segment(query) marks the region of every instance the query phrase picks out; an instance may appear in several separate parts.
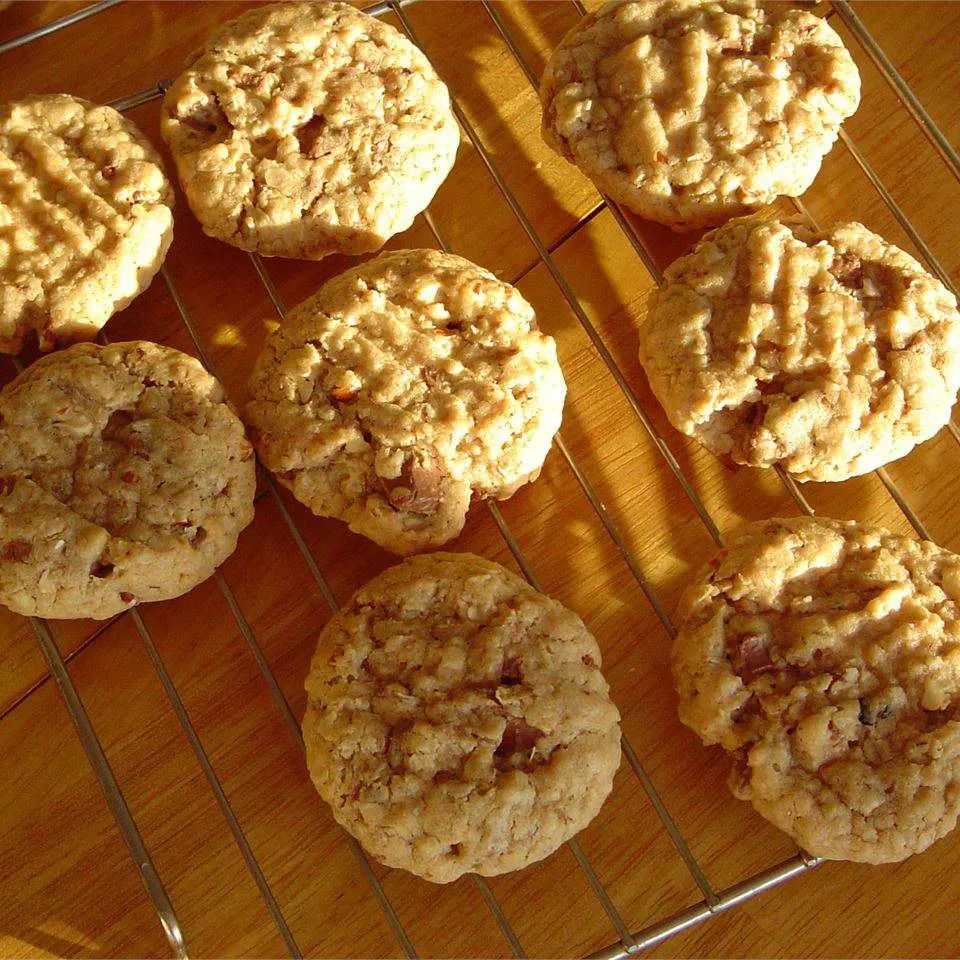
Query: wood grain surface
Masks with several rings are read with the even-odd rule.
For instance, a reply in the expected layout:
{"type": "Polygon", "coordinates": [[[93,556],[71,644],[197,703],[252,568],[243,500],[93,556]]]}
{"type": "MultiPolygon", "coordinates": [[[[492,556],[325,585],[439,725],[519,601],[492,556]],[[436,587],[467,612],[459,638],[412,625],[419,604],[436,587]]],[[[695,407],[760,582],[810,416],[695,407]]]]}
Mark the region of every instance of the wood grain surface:
{"type": "MultiPolygon", "coordinates": [[[[144,621],[301,952],[319,956],[400,957],[402,950],[351,848],[311,788],[300,753],[218,583],[212,579],[180,599],[141,608],[144,621]]],[[[169,956],[171,952],[27,621],[0,610],[0,749],[7,771],[0,799],[0,955],[169,956]]],[[[590,182],[542,145],[537,97],[480,3],[422,1],[405,9],[426,49],[593,326],[721,531],[743,520],[798,512],[772,471],[730,470],[669,427],[636,361],[636,326],[654,283],[590,182]]],[[[502,505],[503,516],[544,590],[579,612],[597,636],[626,734],[714,890],[722,890],[795,854],[792,843],[726,789],[727,761],[678,724],[668,669],[669,635],[560,454],[554,449],[539,480],[502,505]]],[[[112,621],[55,623],[53,633],[195,956],[283,956],[284,944],[177,721],[136,625],[125,615],[112,621]]],[[[713,551],[712,539],[466,136],[455,167],[430,209],[449,248],[518,283],[558,345],[569,388],[562,438],[602,500],[662,606],[671,612],[688,577],[713,551]]],[[[662,956],[945,956],[960,947],[960,833],[900,866],[828,864],[668,940],[654,950],[662,956]]],[[[128,3],[0,55],[2,96],[64,90],[104,103],[172,77],[209,31],[246,3],[128,3]]],[[[270,494],[262,494],[255,519],[222,572],[296,717],[302,714],[307,661],[330,609],[270,494]]],[[[637,931],[703,899],[636,776],[624,763],[609,802],[579,842],[623,923],[637,931]]],[[[247,255],[203,236],[181,198],[167,267],[213,363],[236,401],[275,313],[247,255]]],[[[845,127],[954,280],[960,275],[960,187],[857,44],[847,37],[864,77],[864,104],[845,127]]],[[[541,863],[488,884],[526,953],[546,957],[586,954],[619,939],[617,931],[569,847],[541,863]]],[[[949,138],[960,141],[960,3],[858,3],[855,8],[949,138]]],[[[372,867],[416,951],[431,956],[509,956],[511,949],[472,878],[442,888],[376,865],[372,867]]],[[[960,551],[959,444],[945,431],[888,469],[892,480],[939,544],[960,551]]],[[[819,221],[856,218],[910,251],[909,239],[845,148],[838,143],[803,202],[819,221]]],[[[334,521],[318,519],[282,495],[336,598],[343,599],[392,558],[334,521]]],[[[878,522],[909,534],[911,527],[880,479],[873,475],[834,485],[807,484],[802,490],[819,513],[878,522]]],[[[496,7],[535,72],[577,15],[571,2],[497,3],[496,7]]],[[[197,352],[161,278],[106,328],[111,339],[142,337],[197,352]]],[[[318,263],[268,261],[267,268],[285,303],[295,303],[349,263],[335,256],[318,263]]],[[[517,566],[493,518],[481,503],[454,547],[517,566]]],[[[0,13],[0,43],[80,8],[74,4],[17,2],[0,13]]],[[[661,268],[695,240],[637,220],[636,230],[661,268]]],[[[420,219],[390,247],[434,246],[435,239],[420,219]]],[[[158,101],[129,112],[158,145],[158,101]]]]}

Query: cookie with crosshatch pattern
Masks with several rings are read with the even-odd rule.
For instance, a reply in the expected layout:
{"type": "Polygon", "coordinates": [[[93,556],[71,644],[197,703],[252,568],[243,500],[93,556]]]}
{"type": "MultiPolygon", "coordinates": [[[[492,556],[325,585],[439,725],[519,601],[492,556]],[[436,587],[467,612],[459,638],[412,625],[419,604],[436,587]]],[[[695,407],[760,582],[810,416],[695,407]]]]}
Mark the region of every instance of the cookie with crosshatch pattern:
{"type": "Polygon", "coordinates": [[[188,202],[206,233],[241,248],[266,255],[316,259],[336,252],[355,254],[376,250],[391,236],[408,228],[417,214],[424,210],[452,167],[460,137],[447,90],[422,52],[394,28],[343,3],[297,2],[258,6],[218,29],[171,87],[163,101],[161,129],[173,155],[188,202]]]}
{"type": "Polygon", "coordinates": [[[562,40],[547,64],[539,90],[543,108],[542,134],[547,143],[592,178],[601,190],[642,216],[681,230],[713,225],[774,200],[778,196],[800,196],[813,181],[843,122],[858,107],[861,78],[839,36],[823,19],[780,3],[762,5],[752,0],[615,0],[582,19],[562,40]]]}
{"type": "Polygon", "coordinates": [[[538,475],[561,420],[566,389],[553,339],[537,330],[534,311],[515,288],[462,258],[432,250],[387,252],[332,279],[314,296],[290,311],[282,325],[269,337],[252,374],[246,417],[263,464],[317,515],[341,518],[353,529],[399,555],[436,548],[461,532],[472,497],[505,499],[538,475]]]}
{"type": "Polygon", "coordinates": [[[107,345],[79,344],[40,359],[0,391],[0,602],[17,613],[52,618],[108,618],[140,602],[168,599],[181,595],[206,578],[234,551],[240,531],[253,519],[254,455],[239,419],[228,406],[221,386],[193,357],[144,340],[107,345]]]}
{"type": "Polygon", "coordinates": [[[0,353],[18,353],[28,335],[35,334],[44,352],[75,341],[93,339],[109,318],[127,305],[146,288],[161,265],[173,236],[173,192],[158,154],[137,127],[117,111],[67,94],[43,94],[0,105],[0,353]]]}
{"type": "Polygon", "coordinates": [[[450,882],[469,872],[490,876],[518,869],[547,856],[592,821],[611,789],[620,756],[619,713],[609,697],[597,643],[577,616],[499,565],[471,554],[435,553],[406,560],[367,582],[323,629],[306,683],[308,704],[303,726],[309,769],[315,785],[335,817],[377,860],[436,882],[450,882]]]}
{"type": "Polygon", "coordinates": [[[708,744],[719,744],[734,756],[731,789],[815,856],[875,863],[897,861],[921,851],[954,828],[960,813],[960,557],[929,543],[858,523],[801,517],[753,523],[738,531],[687,591],[680,605],[673,663],[681,719],[708,744]]]}
{"type": "Polygon", "coordinates": [[[799,480],[837,481],[864,473],[903,456],[947,424],[960,384],[960,320],[955,297],[908,254],[856,223],[838,224],[819,233],[801,224],[745,218],[731,222],[705,236],[692,252],[672,263],[640,329],[640,357],[652,388],[674,426],[718,455],[746,465],[765,467],[779,465],[799,480]]]}

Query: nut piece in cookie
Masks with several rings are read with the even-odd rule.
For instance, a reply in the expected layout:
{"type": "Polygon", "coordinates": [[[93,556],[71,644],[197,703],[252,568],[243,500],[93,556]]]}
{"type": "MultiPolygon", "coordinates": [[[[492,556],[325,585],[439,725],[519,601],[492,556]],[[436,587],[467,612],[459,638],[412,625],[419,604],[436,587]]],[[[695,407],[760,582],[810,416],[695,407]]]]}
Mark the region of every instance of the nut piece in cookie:
{"type": "Polygon", "coordinates": [[[149,285],[162,263],[173,236],[172,191],[159,156],[138,128],[114,109],[65,94],[45,94],[0,105],[0,353],[19,353],[27,336],[35,336],[42,352],[80,340],[91,340],[115,312],[124,308],[149,285]]]}
{"type": "Polygon", "coordinates": [[[239,419],[228,407],[220,384],[192,357],[153,343],[137,341],[107,345],[80,344],[40,359],[0,391],[0,602],[17,613],[52,618],[108,618],[136,603],[177,597],[208,577],[234,550],[240,531],[253,519],[254,456],[239,419]]]}
{"type": "Polygon", "coordinates": [[[946,425],[960,385],[960,320],[955,297],[910,256],[857,223],[838,224],[818,234],[797,224],[747,218],[735,220],[710,233],[668,268],[640,331],[640,358],[653,390],[674,426],[715,453],[741,464],[761,467],[780,466],[798,480],[837,481],[868,472],[901,457],[946,425]]]}
{"type": "Polygon", "coordinates": [[[620,756],[619,715],[601,673],[599,646],[577,616],[500,566],[470,554],[435,553],[408,559],[366,583],[323,629],[306,683],[308,702],[303,728],[310,776],[336,819],[379,862],[409,871],[434,882],[450,882],[469,872],[490,876],[522,868],[549,855],[593,820],[611,789],[620,756]]]}
{"type": "Polygon", "coordinates": [[[516,289],[462,258],[429,250],[390,252],[330,280],[315,296],[291,310],[282,326],[269,337],[252,375],[246,413],[262,462],[317,515],[341,518],[353,529],[396,553],[405,554],[441,546],[461,532],[472,496],[509,498],[519,486],[537,477],[561,419],[565,389],[553,339],[537,331],[533,310],[516,289]]]}
{"type": "Polygon", "coordinates": [[[721,744],[732,755],[731,789],[815,856],[875,863],[898,861],[921,851],[954,828],[960,813],[960,557],[936,546],[871,526],[812,518],[790,518],[750,524],[728,540],[727,548],[684,594],[672,661],[681,717],[707,744],[721,744]]]}
{"type": "Polygon", "coordinates": [[[753,0],[633,0],[625,3],[615,0],[584,18],[565,36],[550,58],[541,81],[542,132],[547,144],[576,165],[607,194],[640,215],[680,230],[701,228],[747,212],[780,196],[799,196],[809,187],[838,135],[840,125],[858,107],[861,84],[857,68],[837,33],[821,18],[781,3],[761,5],[753,0]]]}
{"type": "Polygon", "coordinates": [[[161,130],[173,154],[188,203],[208,235],[262,255],[317,259],[332,253],[358,254],[378,249],[393,235],[409,228],[416,215],[426,208],[453,165],[460,137],[446,88],[419,49],[392,27],[344,3],[293,2],[259,6],[218,29],[169,90],[162,106],[161,130]]]}

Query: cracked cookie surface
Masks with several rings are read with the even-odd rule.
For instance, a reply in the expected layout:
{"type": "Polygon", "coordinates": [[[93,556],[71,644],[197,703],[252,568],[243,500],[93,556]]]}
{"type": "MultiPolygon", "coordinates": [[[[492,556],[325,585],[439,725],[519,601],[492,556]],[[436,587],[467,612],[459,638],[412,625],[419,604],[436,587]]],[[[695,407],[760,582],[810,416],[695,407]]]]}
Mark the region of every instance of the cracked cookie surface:
{"type": "Polygon", "coordinates": [[[609,3],[580,21],[563,39],[550,58],[540,86],[543,137],[552,148],[574,163],[606,193],[642,216],[682,230],[708,226],[771,201],[780,195],[799,196],[812,183],[843,122],[859,104],[860,81],[856,66],[835,31],[820,17],[779,4],[761,6],[751,0],[645,0],[609,3]]]}
{"type": "Polygon", "coordinates": [[[749,466],[768,467],[778,464],[799,480],[837,481],[869,471],[901,457],[946,425],[960,385],[960,317],[954,296],[910,256],[857,223],[840,224],[818,234],[796,224],[741,219],[708,233],[691,253],[672,263],[640,329],[640,357],[652,388],[674,426],[718,455],[749,466]]]}
{"type": "Polygon", "coordinates": [[[109,318],[145,289],[160,266],[173,237],[172,191],[157,153],[136,126],[111,107],[100,106],[66,94],[37,95],[0,105],[0,353],[18,353],[28,333],[34,332],[43,351],[76,341],[93,339],[109,318]]]}
{"type": "Polygon", "coordinates": [[[505,499],[538,474],[561,420],[565,389],[553,339],[536,330],[534,312],[516,289],[464,259],[431,250],[390,252],[333,278],[316,295],[290,311],[282,325],[268,339],[252,375],[246,413],[261,460],[316,515],[343,518],[353,530],[401,555],[442,545],[461,532],[472,495],[505,499]]]}
{"type": "Polygon", "coordinates": [[[139,602],[175,598],[208,577],[235,548],[239,532],[253,519],[254,455],[238,418],[227,406],[221,386],[192,356],[145,341],[106,345],[80,344],[38,360],[0,392],[0,602],[17,613],[53,618],[107,618],[139,602]]]}
{"type": "Polygon", "coordinates": [[[389,237],[406,229],[427,205],[453,165],[460,136],[446,89],[423,54],[394,28],[343,3],[278,3],[253,9],[218,30],[165,95],[160,128],[172,151],[189,204],[207,234],[263,255],[315,259],[337,252],[356,254],[379,249],[389,237]]]}
{"type": "Polygon", "coordinates": [[[738,533],[683,597],[677,620],[681,624],[674,648],[674,675],[680,699],[680,717],[709,744],[720,744],[735,756],[730,788],[814,856],[876,863],[896,861],[921,851],[954,828],[960,813],[960,557],[934,545],[871,526],[812,518],[790,518],[751,524],[738,533]]]}
{"type": "Polygon", "coordinates": [[[304,727],[308,763],[314,783],[336,818],[377,860],[437,882],[451,882],[468,871],[490,876],[521,868],[548,855],[592,820],[610,791],[620,756],[619,716],[601,672],[599,647],[578,617],[497,564],[469,554],[436,553],[409,559],[369,581],[323,629],[306,684],[308,703],[304,727]]]}

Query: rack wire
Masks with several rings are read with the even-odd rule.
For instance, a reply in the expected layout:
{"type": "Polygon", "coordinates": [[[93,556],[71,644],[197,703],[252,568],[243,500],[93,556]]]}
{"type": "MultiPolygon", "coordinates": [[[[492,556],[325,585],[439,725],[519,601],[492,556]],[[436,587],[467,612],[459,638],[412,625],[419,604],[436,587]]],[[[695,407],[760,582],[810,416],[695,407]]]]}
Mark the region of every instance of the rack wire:
{"type": "MultiPolygon", "coordinates": [[[[618,938],[593,957],[622,960],[814,868],[820,861],[802,852],[723,890],[714,890],[629,740],[623,738],[623,754],[703,900],[634,932],[618,910],[577,840],[568,846],[618,938]]],[[[553,252],[603,212],[608,210],[656,285],[663,280],[654,258],[622,209],[605,195],[549,246],[545,243],[453,94],[453,112],[497,189],[537,253],[537,260],[513,277],[514,284],[538,265],[543,265],[710,537],[720,546],[723,538],[701,497],[660,434],[553,257],[553,252]]],[[[31,617],[32,627],[51,677],[57,685],[111,813],[130,852],[175,957],[186,957],[188,948],[181,925],[70,675],[67,658],[63,658],[47,622],[31,617]]],[[[134,608],[113,619],[130,618],[246,866],[291,957],[302,955],[287,921],[220,782],[140,610],[134,608]]],[[[826,17],[839,16],[959,183],[960,158],[846,0],[829,0],[826,17]]],[[[585,469],[558,433],[553,444],[670,639],[676,628],[611,510],[604,503],[585,469]]],[[[301,729],[234,591],[219,570],[213,578],[293,740],[303,750],[301,729]]],[[[958,289],[871,165],[843,130],[842,143],[935,273],[955,295],[958,289]]],[[[337,599],[270,473],[257,466],[265,490],[257,496],[273,500],[289,535],[331,611],[339,609],[337,599]]],[[[408,958],[418,955],[394,908],[358,842],[342,832],[400,948],[408,958]]],[[[169,272],[163,267],[160,276],[201,361],[217,377],[218,370],[169,272]]],[[[115,6],[122,0],[104,0],[0,45],[1,54],[115,6]]],[[[474,875],[480,895],[514,956],[525,957],[524,947],[487,881],[474,875]]],[[[539,79],[491,0],[480,0],[501,41],[535,89],[539,79]]],[[[540,587],[533,567],[496,504],[489,500],[486,507],[522,573],[534,587],[540,587]]],[[[394,14],[405,32],[429,56],[404,9],[418,0],[389,0],[365,8],[370,15],[394,14]]],[[[875,473],[918,535],[929,540],[927,529],[884,468],[875,473]]],[[[251,253],[251,265],[281,320],[285,312],[283,301],[261,258],[251,253]]],[[[161,97],[167,81],[112,102],[117,110],[127,110],[161,97]]],[[[796,483],[782,469],[777,471],[784,488],[803,513],[815,513],[796,483]]],[[[440,249],[450,250],[428,209],[421,215],[440,249]]],[[[948,429],[960,445],[960,431],[952,421],[948,429]]],[[[794,206],[815,225],[801,200],[794,206]]],[[[570,0],[581,15],[586,12],[579,0],[570,0]]]]}

